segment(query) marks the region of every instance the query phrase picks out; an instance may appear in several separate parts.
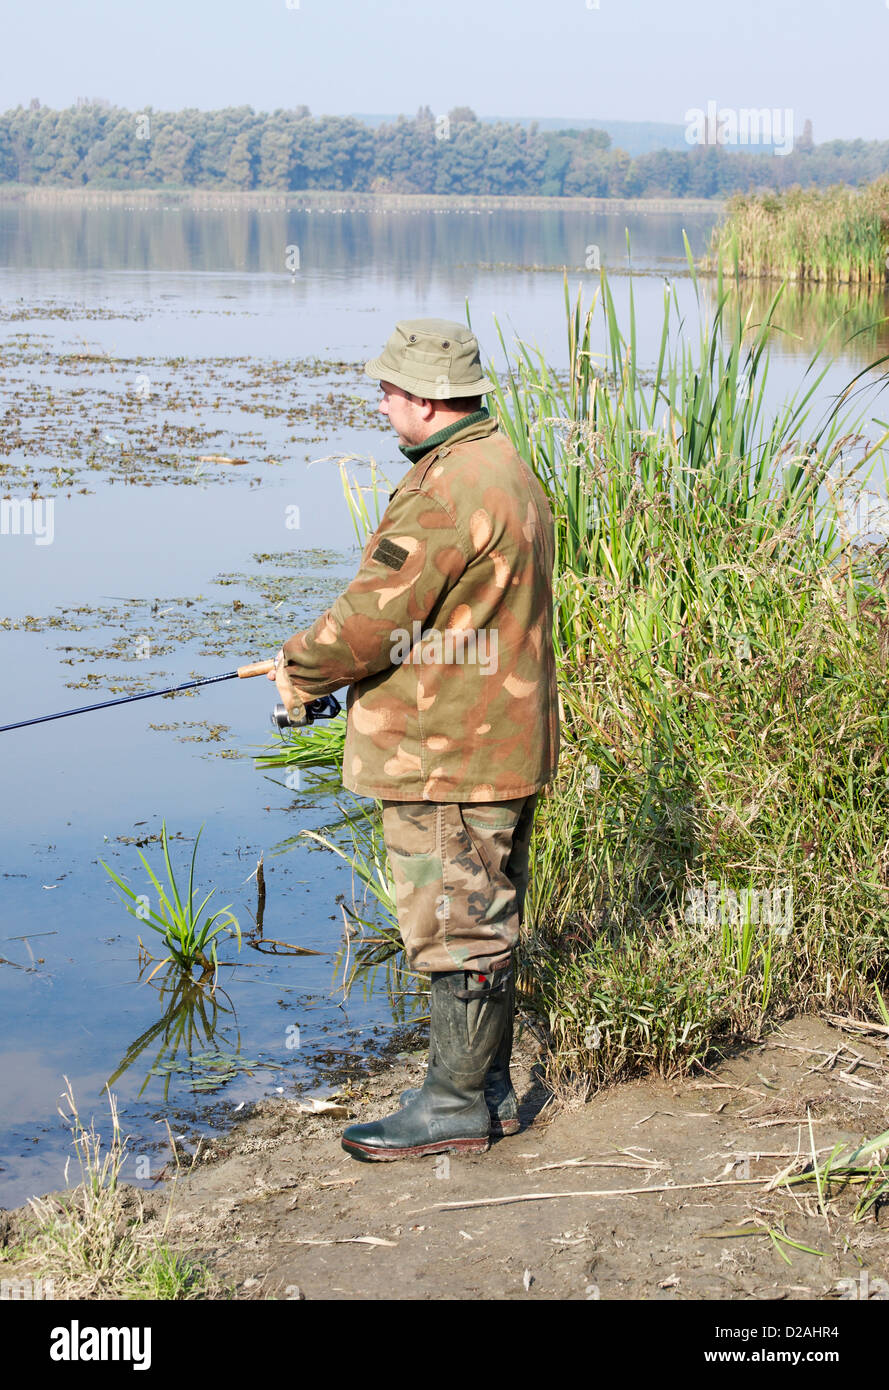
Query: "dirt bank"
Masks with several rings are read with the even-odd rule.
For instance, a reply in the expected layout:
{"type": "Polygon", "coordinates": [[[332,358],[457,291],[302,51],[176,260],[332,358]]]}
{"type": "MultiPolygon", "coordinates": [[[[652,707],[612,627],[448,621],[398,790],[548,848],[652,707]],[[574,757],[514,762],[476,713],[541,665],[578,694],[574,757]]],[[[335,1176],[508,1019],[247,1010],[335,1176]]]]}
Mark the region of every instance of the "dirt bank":
{"type": "MultiPolygon", "coordinates": [[[[840,1196],[822,1216],[813,1184],[787,1192],[766,1192],[764,1181],[810,1150],[808,1111],[818,1150],[886,1130],[889,1060],[887,1037],[842,1030],[815,1018],[797,1018],[697,1078],[673,1084],[659,1079],[628,1083],[598,1094],[587,1105],[554,1113],[538,1080],[536,1045],[526,1032],[519,1046],[524,1128],[518,1135],[495,1142],[488,1154],[368,1165],[354,1162],[339,1147],[344,1119],[302,1114],[294,1101],[264,1101],[244,1123],[210,1146],[190,1172],[178,1177],[166,1240],[206,1262],[236,1298],[373,1299],[820,1299],[889,1296],[889,1256],[885,1212],[853,1222],[854,1196],[840,1196]],[[585,1194],[497,1205],[443,1207],[529,1193],[585,1194]],[[823,1254],[806,1253],[769,1237],[769,1228],[823,1254]],[[651,1189],[636,1195],[600,1195],[634,1188],[651,1189]]],[[[359,1085],[344,1102],[350,1116],[372,1118],[387,1111],[403,1086],[417,1083],[422,1063],[409,1057],[359,1085]]],[[[159,1234],[168,1209],[169,1189],[149,1194],[146,1205],[159,1234]]]]}

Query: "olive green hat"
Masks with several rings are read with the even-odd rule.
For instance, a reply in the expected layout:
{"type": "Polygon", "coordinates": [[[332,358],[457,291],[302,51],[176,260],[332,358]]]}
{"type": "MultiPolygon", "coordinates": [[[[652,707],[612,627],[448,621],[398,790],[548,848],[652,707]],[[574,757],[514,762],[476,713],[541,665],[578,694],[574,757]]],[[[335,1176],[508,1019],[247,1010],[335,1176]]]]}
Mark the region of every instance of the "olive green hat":
{"type": "Polygon", "coordinates": [[[478,396],[491,392],[496,387],[482,372],[477,339],[467,327],[456,322],[433,318],[399,322],[380,356],[366,362],[364,371],[374,380],[390,382],[412,395],[427,399],[440,400],[478,396]]]}

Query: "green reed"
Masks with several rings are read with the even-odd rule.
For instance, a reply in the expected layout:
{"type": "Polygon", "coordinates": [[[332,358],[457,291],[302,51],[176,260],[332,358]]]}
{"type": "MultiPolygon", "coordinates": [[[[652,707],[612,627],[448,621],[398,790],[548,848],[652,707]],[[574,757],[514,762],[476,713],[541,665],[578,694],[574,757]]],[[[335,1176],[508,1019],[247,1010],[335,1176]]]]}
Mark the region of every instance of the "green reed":
{"type": "Polygon", "coordinates": [[[887,278],[887,253],[889,249],[889,178],[883,178],[864,188],[792,189],[784,193],[732,197],[728,202],[725,220],[715,227],[706,268],[714,269],[720,263],[734,265],[743,276],[768,276],[800,281],[883,284],[887,278]]]}
{"type": "Polygon", "coordinates": [[[753,1030],[790,1008],[863,1007],[887,960],[886,856],[889,610],[880,555],[851,547],[834,500],[870,468],[887,435],[870,442],[858,421],[833,408],[818,418],[815,402],[830,362],[816,351],[798,393],[778,407],[767,403],[770,335],[781,291],[756,319],[720,281],[717,304],[696,345],[678,334],[678,304],[667,294],[654,373],[639,370],[633,299],[624,333],[604,275],[599,303],[588,309],[566,297],[568,371],[556,372],[531,348],[519,343],[495,395],[503,426],[546,488],[556,521],[555,619],[563,743],[559,773],[538,810],[523,979],[552,1028],[551,1077],[584,1076],[600,1083],[647,1066],[667,1070],[705,1055],[721,1036],[753,1030]],[[688,894],[710,882],[763,893],[792,892],[791,931],[769,922],[688,920],[688,894]],[[595,312],[602,312],[606,352],[597,360],[592,347],[595,312]]]}

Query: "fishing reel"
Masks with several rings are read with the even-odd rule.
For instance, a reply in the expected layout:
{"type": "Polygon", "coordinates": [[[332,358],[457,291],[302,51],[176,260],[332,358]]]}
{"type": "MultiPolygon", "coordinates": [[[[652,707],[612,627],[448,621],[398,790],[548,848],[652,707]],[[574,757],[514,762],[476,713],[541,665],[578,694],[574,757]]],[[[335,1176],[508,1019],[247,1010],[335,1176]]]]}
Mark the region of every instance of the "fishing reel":
{"type": "Polygon", "coordinates": [[[273,726],[280,732],[312,724],[317,719],[334,719],[341,711],[341,704],[332,694],[317,699],[301,707],[303,716],[301,719],[291,717],[283,703],[277,703],[271,717],[273,726]]]}

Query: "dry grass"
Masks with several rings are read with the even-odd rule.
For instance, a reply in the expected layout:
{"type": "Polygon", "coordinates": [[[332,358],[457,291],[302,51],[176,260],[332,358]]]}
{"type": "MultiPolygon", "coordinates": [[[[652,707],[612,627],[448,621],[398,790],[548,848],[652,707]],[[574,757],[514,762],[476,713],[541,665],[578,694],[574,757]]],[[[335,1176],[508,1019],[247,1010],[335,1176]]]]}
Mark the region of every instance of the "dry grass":
{"type": "MultiPolygon", "coordinates": [[[[112,1133],[110,1144],[105,1147],[92,1119],[87,1129],[79,1115],[67,1076],[64,1097],[68,1109],[58,1111],[70,1123],[81,1182],[63,1197],[43,1197],[30,1199],[31,1218],[25,1221],[18,1240],[0,1253],[0,1276],[5,1280],[39,1282],[56,1299],[128,1299],[162,1300],[208,1297],[218,1290],[205,1270],[184,1260],[145,1229],[143,1206],[137,1190],[120,1188],[119,1174],[127,1153],[127,1139],[121,1135],[116,1099],[108,1092],[112,1133]]],[[[64,1169],[68,1184],[70,1156],[64,1169]]]]}

